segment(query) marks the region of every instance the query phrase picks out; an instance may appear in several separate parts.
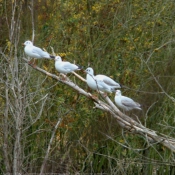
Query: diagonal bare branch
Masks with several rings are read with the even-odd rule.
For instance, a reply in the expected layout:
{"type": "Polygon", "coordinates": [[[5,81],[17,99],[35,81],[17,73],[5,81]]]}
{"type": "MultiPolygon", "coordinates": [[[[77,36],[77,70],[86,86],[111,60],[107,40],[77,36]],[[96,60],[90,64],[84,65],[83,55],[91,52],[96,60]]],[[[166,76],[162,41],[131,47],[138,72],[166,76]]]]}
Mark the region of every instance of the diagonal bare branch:
{"type": "MultiPolygon", "coordinates": [[[[100,100],[99,98],[95,97],[91,94],[87,92],[70,80],[66,75],[62,74],[60,75],[63,77],[62,79],[54,74],[48,72],[36,66],[37,67],[31,67],[34,69],[55,79],[61,83],[62,83],[70,87],[75,90],[79,93],[94,101],[95,105],[95,108],[108,112],[114,117],[118,120],[117,121],[121,127],[126,129],[135,134],[137,134],[142,135],[145,139],[149,139],[151,143],[153,139],[157,143],[161,144],[172,151],[175,152],[175,139],[163,134],[159,133],[156,131],[150,129],[137,122],[131,118],[120,111],[113,103],[109,98],[110,97],[104,97],[105,102],[100,100]]],[[[27,62],[29,61],[25,58],[22,59],[27,62]]]]}

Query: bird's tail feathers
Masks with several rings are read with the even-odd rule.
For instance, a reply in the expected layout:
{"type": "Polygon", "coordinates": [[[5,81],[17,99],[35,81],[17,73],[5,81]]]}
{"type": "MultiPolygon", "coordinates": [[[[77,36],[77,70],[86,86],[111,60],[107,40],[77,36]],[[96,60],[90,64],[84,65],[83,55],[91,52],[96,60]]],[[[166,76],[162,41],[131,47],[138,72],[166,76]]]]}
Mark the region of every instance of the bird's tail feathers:
{"type": "Polygon", "coordinates": [[[142,110],[142,108],[141,107],[137,107],[138,110],[142,110]]]}
{"type": "Polygon", "coordinates": [[[123,88],[123,85],[119,84],[119,85],[120,86],[115,89],[122,88],[123,88]]]}
{"type": "Polygon", "coordinates": [[[116,92],[116,88],[111,88],[112,93],[113,92],[116,92]]]}
{"type": "Polygon", "coordinates": [[[51,55],[50,54],[50,58],[55,59],[55,56],[51,55]]]}
{"type": "Polygon", "coordinates": [[[142,105],[138,103],[137,103],[139,111],[140,110],[142,110],[142,105]]]}
{"type": "Polygon", "coordinates": [[[117,85],[119,86],[116,86],[112,88],[111,87],[112,92],[116,92],[116,90],[121,88],[124,87],[120,84],[117,85]]]}
{"type": "Polygon", "coordinates": [[[83,70],[85,68],[83,66],[77,65],[78,66],[78,70],[83,70]]]}

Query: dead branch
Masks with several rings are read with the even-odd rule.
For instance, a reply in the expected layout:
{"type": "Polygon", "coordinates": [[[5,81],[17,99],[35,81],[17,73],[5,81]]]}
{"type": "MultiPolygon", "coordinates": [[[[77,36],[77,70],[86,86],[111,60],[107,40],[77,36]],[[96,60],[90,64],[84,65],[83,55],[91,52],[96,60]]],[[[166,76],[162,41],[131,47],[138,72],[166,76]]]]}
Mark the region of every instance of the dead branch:
{"type": "Polygon", "coordinates": [[[45,157],[44,156],[44,160],[41,167],[40,174],[41,175],[43,174],[45,167],[45,166],[47,162],[48,157],[50,152],[52,142],[53,142],[54,137],[60,123],[61,123],[61,119],[60,117],[56,124],[52,133],[48,146],[45,157]]]}
{"type": "MultiPolygon", "coordinates": [[[[54,74],[52,74],[36,66],[37,67],[31,67],[34,69],[40,72],[55,79],[61,83],[62,83],[70,87],[79,93],[94,101],[95,105],[95,108],[108,112],[114,117],[118,120],[117,121],[121,127],[126,129],[135,134],[136,133],[146,138],[144,139],[149,139],[151,143],[153,140],[158,143],[161,144],[172,151],[175,152],[175,139],[157,132],[148,128],[137,122],[131,118],[120,111],[113,103],[109,98],[110,97],[106,97],[104,98],[105,102],[87,92],[70,80],[66,75],[62,74],[63,79],[62,79],[54,74]]],[[[28,61],[26,58],[22,58],[27,62],[28,61]]],[[[82,77],[81,80],[83,79],[82,77]]]]}

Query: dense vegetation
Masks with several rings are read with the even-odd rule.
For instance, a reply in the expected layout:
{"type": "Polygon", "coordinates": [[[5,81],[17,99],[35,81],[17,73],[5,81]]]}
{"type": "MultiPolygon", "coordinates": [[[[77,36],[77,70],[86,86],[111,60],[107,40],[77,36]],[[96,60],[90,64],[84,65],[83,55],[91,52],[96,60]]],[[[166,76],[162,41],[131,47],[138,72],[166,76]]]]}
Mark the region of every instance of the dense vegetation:
{"type": "MultiPolygon", "coordinates": [[[[34,44],[45,49],[52,54],[52,46],[55,53],[65,59],[86,67],[90,66],[94,68],[95,73],[108,75],[127,87],[122,90],[123,95],[131,97],[143,105],[143,112],[134,111],[128,115],[148,127],[169,136],[174,137],[175,122],[174,117],[175,112],[174,105],[175,67],[174,63],[175,3],[171,0],[151,0],[147,1],[139,0],[79,0],[75,1],[61,0],[19,0],[8,1],[0,0],[0,45],[1,59],[0,94],[1,108],[0,113],[1,125],[0,144],[1,148],[0,159],[0,173],[15,172],[15,147],[16,135],[18,131],[17,120],[22,118],[21,133],[19,141],[21,145],[21,156],[22,164],[17,169],[24,173],[40,173],[54,129],[59,119],[61,121],[54,135],[44,169],[44,172],[53,173],[97,173],[120,174],[174,174],[174,153],[158,143],[150,144],[146,139],[122,129],[110,114],[93,108],[94,103],[70,88],[41,73],[34,70],[23,61],[24,53],[22,44],[26,40],[31,40],[34,35],[34,44]]],[[[38,66],[55,74],[59,74],[55,70],[53,61],[47,60],[38,60],[38,66]]],[[[86,84],[70,74],[69,78],[87,91],[94,92],[88,89],[86,84]]],[[[109,94],[110,99],[114,100],[114,94],[109,94]]],[[[83,73],[79,71],[80,76],[85,77],[83,73]]]]}

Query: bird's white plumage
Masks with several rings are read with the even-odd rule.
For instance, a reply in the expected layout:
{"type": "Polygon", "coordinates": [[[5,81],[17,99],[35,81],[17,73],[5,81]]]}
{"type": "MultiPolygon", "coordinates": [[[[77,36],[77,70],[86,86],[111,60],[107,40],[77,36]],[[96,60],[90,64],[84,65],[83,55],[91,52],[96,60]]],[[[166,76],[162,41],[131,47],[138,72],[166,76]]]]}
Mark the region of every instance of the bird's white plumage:
{"type": "Polygon", "coordinates": [[[90,67],[85,70],[86,74],[87,72],[86,79],[88,85],[91,89],[99,91],[112,93],[112,92],[116,91],[116,88],[121,88],[120,84],[119,84],[113,80],[111,78],[104,75],[98,75],[94,76],[94,72],[92,68],[90,67]]]}
{"type": "Polygon", "coordinates": [[[39,59],[41,58],[45,58],[50,59],[54,56],[50,56],[50,55],[49,53],[42,50],[41,48],[34,46],[32,42],[30,41],[25,41],[24,46],[25,44],[24,52],[25,50],[26,55],[28,55],[30,57],[39,59]]]}
{"type": "Polygon", "coordinates": [[[130,98],[125,96],[123,96],[121,95],[121,91],[119,90],[117,90],[115,95],[115,99],[114,99],[117,106],[125,111],[129,111],[133,109],[136,109],[141,110],[141,105],[130,98]]]}
{"type": "Polygon", "coordinates": [[[55,59],[55,67],[58,72],[66,74],[67,73],[69,73],[80,69],[81,68],[76,65],[69,62],[63,62],[60,56],[56,56],[55,59]]]}

